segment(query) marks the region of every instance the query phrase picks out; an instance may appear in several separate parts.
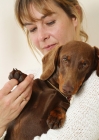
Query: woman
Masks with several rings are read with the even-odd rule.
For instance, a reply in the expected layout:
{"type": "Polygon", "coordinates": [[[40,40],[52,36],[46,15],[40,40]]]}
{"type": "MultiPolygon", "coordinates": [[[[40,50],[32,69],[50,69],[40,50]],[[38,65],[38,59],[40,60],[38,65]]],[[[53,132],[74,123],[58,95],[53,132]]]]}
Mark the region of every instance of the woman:
{"type": "MultiPolygon", "coordinates": [[[[86,33],[83,31],[81,26],[83,17],[82,9],[79,4],[77,0],[31,0],[16,0],[15,10],[17,19],[21,26],[25,31],[31,48],[31,43],[44,55],[49,52],[53,48],[58,46],[63,45],[72,40],[86,41],[88,37],[86,33]]],[[[33,139],[37,140],[67,140],[65,139],[72,140],[98,140],[99,136],[98,137],[99,131],[99,122],[97,121],[99,117],[99,113],[98,109],[99,105],[98,92],[97,88],[99,85],[99,80],[94,72],[80,91],[80,92],[75,98],[73,102],[67,112],[67,116],[66,121],[62,129],[56,130],[49,130],[47,134],[42,134],[41,138],[37,136],[33,139]]],[[[28,75],[25,80],[12,91],[11,91],[16,84],[17,86],[17,81],[13,79],[7,83],[5,85],[0,91],[0,136],[2,136],[6,129],[9,123],[10,122],[17,117],[24,107],[30,98],[31,94],[32,87],[33,81],[33,75],[28,75]]]]}

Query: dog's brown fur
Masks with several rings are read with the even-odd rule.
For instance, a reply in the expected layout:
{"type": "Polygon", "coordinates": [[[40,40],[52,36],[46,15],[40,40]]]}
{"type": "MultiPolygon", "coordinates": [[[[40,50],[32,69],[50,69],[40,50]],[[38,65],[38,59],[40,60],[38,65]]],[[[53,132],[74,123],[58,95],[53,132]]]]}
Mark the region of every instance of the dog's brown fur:
{"type": "MultiPolygon", "coordinates": [[[[91,74],[95,69],[99,77],[99,49],[95,47],[91,47],[91,46],[85,43],[78,41],[72,41],[63,46],[56,48],[48,53],[42,60],[43,64],[43,73],[41,76],[41,81],[40,79],[36,79],[33,84],[33,93],[30,100],[19,116],[10,124],[5,140],[32,140],[34,136],[39,135],[43,134],[41,133],[46,133],[49,128],[59,128],[63,125],[65,118],[65,113],[69,106],[69,102],[68,101],[64,96],[68,98],[77,93],[77,92],[83,83],[91,74]],[[55,89],[49,84],[47,80],[48,80],[56,87],[61,91],[63,95],[62,95],[55,89]]],[[[10,74],[10,79],[14,78],[18,80],[20,82],[25,78],[24,74],[17,70],[13,70],[10,74]]]]}

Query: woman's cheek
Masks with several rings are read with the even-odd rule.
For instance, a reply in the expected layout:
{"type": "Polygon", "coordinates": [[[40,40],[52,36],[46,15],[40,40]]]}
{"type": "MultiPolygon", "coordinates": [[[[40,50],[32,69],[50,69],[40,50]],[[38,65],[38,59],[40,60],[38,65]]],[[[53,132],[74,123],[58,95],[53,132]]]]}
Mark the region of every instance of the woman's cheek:
{"type": "Polygon", "coordinates": [[[38,46],[38,41],[36,37],[37,36],[34,36],[30,35],[30,39],[32,43],[34,46],[38,46]]]}

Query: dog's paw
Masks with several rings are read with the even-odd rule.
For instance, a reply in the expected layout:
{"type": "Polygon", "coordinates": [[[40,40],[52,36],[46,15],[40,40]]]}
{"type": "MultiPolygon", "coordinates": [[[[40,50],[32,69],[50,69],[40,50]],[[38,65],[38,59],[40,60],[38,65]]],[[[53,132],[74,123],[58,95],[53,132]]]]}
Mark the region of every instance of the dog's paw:
{"type": "Polygon", "coordinates": [[[56,129],[62,127],[62,126],[64,123],[66,115],[66,111],[62,108],[58,107],[56,108],[50,112],[49,117],[48,115],[47,123],[48,127],[52,129],[56,129]]]}
{"type": "Polygon", "coordinates": [[[9,80],[14,79],[18,80],[18,84],[23,81],[26,77],[27,75],[16,69],[13,69],[10,73],[8,77],[9,80]]]}

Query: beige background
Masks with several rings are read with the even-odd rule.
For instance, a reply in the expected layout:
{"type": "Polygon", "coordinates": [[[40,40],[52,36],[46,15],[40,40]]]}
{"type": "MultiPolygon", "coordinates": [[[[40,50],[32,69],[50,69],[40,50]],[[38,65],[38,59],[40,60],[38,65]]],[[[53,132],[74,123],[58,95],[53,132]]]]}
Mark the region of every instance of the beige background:
{"type": "MultiPolygon", "coordinates": [[[[9,73],[12,69],[13,68],[17,68],[23,71],[30,70],[31,70],[39,66],[39,64],[35,58],[32,54],[28,46],[25,34],[23,32],[16,21],[14,13],[14,4],[15,0],[10,0],[8,3],[8,0],[0,0],[0,88],[2,88],[2,87],[7,80],[8,82],[8,78],[7,78],[9,73]]],[[[99,47],[99,0],[79,0],[79,1],[83,8],[84,9],[85,17],[84,23],[85,29],[89,35],[89,42],[92,46],[96,45],[95,46],[99,47]]]]}

